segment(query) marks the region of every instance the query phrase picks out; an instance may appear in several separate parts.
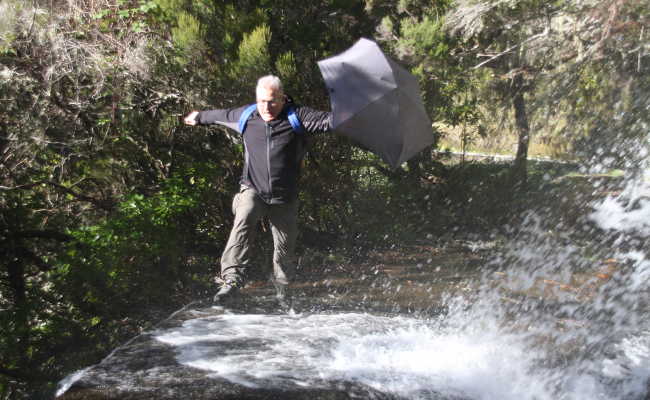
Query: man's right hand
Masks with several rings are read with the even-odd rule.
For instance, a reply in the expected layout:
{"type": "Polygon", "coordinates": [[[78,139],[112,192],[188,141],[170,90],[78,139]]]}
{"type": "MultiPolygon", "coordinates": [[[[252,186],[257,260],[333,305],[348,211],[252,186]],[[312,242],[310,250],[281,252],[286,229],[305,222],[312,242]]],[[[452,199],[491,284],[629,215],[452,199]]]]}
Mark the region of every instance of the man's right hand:
{"type": "Polygon", "coordinates": [[[191,111],[184,119],[184,123],[187,125],[194,126],[198,124],[197,117],[199,113],[198,111],[191,111]]]}

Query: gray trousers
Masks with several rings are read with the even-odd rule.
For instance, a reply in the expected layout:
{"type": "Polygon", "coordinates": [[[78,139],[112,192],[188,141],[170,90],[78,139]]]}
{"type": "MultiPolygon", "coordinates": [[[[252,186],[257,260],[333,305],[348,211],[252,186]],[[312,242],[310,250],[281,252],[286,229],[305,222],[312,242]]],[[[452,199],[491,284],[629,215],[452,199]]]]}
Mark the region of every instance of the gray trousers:
{"type": "Polygon", "coordinates": [[[297,234],[298,200],[283,204],[266,204],[252,189],[243,187],[235,196],[233,200],[232,209],[235,217],[232,229],[221,259],[221,278],[227,281],[235,281],[242,285],[245,279],[246,269],[251,265],[251,247],[254,243],[258,223],[263,217],[267,217],[270,223],[274,245],[273,258],[273,269],[271,278],[274,284],[287,285],[295,272],[295,258],[294,253],[297,234]]]}

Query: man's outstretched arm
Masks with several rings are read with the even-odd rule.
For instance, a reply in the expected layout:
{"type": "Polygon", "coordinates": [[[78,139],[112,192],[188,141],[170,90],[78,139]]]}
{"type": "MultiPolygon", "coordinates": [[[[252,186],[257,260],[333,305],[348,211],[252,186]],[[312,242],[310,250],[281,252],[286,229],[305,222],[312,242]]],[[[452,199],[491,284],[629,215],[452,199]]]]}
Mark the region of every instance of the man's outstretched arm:
{"type": "Polygon", "coordinates": [[[219,109],[200,111],[191,111],[184,119],[184,123],[191,126],[200,125],[204,125],[221,124],[230,127],[234,127],[238,120],[245,107],[237,107],[239,108],[225,109],[219,109]]]}

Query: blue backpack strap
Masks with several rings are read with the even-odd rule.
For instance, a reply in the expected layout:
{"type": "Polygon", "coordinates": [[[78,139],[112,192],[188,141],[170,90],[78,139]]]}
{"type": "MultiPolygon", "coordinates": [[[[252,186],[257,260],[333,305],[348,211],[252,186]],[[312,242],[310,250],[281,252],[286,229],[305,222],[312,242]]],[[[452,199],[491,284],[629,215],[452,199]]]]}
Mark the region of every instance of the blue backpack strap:
{"type": "Polygon", "coordinates": [[[256,109],[256,104],[251,104],[244,110],[240,116],[238,123],[239,132],[243,134],[244,131],[246,127],[247,122],[251,115],[256,109]]]}
{"type": "Polygon", "coordinates": [[[291,105],[289,105],[287,109],[287,113],[288,119],[294,131],[301,134],[304,134],[305,132],[304,128],[296,112],[295,108],[291,105]]]}
{"type": "MultiPolygon", "coordinates": [[[[294,131],[301,134],[305,133],[304,128],[296,112],[295,108],[291,104],[287,108],[287,113],[288,119],[294,131]]],[[[256,104],[252,104],[245,108],[240,117],[238,123],[239,132],[243,134],[246,127],[247,122],[251,115],[256,109],[256,104]]]]}

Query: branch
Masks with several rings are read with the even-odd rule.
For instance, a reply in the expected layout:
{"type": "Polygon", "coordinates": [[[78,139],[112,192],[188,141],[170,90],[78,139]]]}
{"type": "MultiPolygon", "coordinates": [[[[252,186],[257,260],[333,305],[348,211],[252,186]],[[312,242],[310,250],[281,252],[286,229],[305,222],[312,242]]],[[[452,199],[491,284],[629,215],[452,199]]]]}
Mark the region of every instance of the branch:
{"type": "Polygon", "coordinates": [[[32,382],[36,380],[50,380],[55,377],[44,374],[40,372],[37,372],[35,368],[27,367],[21,369],[13,368],[6,367],[2,365],[3,363],[0,362],[0,374],[14,379],[19,381],[26,382],[32,382]]]}
{"type": "Polygon", "coordinates": [[[530,37],[524,41],[517,44],[499,53],[480,63],[471,68],[476,69],[494,60],[495,59],[500,57],[525,44],[540,37],[548,35],[549,31],[548,25],[544,31],[536,35],[530,37]]]}
{"type": "Polygon", "coordinates": [[[73,237],[64,233],[52,230],[26,230],[24,231],[19,231],[15,232],[13,236],[19,238],[38,238],[58,240],[58,241],[65,242],[73,240],[73,237]]]}
{"type": "Polygon", "coordinates": [[[63,185],[50,181],[45,182],[50,185],[60,189],[78,199],[79,200],[89,202],[95,205],[100,208],[104,209],[108,211],[112,210],[113,207],[111,205],[107,205],[105,201],[88,196],[78,193],[71,189],[63,185]]]}
{"type": "Polygon", "coordinates": [[[45,262],[42,258],[30,250],[25,247],[21,246],[16,249],[15,254],[20,257],[28,260],[32,262],[40,270],[44,272],[50,271],[53,267],[49,264],[45,262]]]}
{"type": "Polygon", "coordinates": [[[12,187],[4,186],[0,186],[0,191],[6,191],[17,190],[30,189],[34,187],[39,185],[46,184],[52,186],[61,190],[77,199],[81,201],[89,202],[93,204],[99,208],[103,209],[107,211],[112,211],[113,207],[109,202],[82,194],[75,191],[65,186],[55,182],[51,181],[41,181],[12,187]]]}
{"type": "Polygon", "coordinates": [[[31,183],[12,187],[4,186],[0,186],[0,190],[8,191],[13,190],[29,189],[35,186],[37,186],[46,183],[46,181],[41,181],[39,182],[31,183]]]}
{"type": "Polygon", "coordinates": [[[0,375],[2,375],[15,379],[23,381],[27,381],[31,378],[30,377],[18,371],[19,370],[5,368],[0,366],[0,375]]]}

